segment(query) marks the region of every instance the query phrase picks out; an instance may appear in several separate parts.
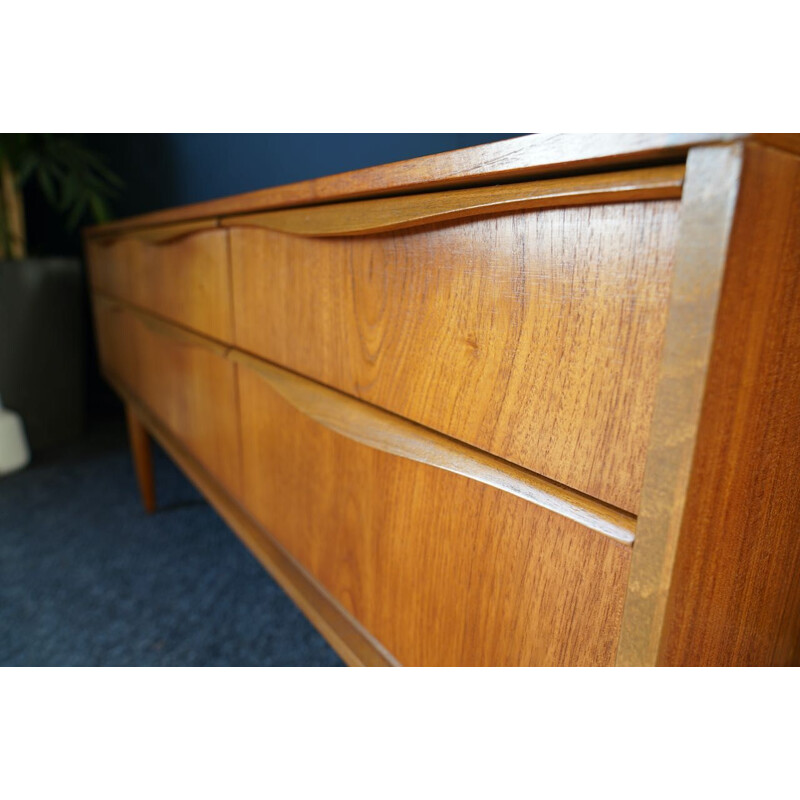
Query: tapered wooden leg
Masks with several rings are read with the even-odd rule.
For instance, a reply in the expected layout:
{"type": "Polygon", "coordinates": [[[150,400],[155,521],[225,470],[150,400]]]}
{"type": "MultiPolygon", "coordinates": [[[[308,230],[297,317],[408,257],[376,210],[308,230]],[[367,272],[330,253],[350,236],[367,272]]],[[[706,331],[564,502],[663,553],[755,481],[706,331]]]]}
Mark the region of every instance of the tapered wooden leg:
{"type": "Polygon", "coordinates": [[[130,406],[126,406],[126,411],[129,441],[142,502],[147,513],[153,513],[156,508],[156,500],[150,437],[145,427],[130,406]]]}

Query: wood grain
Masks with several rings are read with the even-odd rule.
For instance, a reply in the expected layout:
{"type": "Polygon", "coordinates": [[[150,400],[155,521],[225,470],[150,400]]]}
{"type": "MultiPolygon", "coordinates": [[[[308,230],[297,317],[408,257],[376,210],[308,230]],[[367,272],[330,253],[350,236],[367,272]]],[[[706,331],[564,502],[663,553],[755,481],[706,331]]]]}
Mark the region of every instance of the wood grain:
{"type": "Polygon", "coordinates": [[[676,545],[683,519],[685,496],[700,419],[700,410],[706,379],[719,294],[722,283],[733,215],[738,194],[742,144],[723,147],[699,148],[690,152],[684,185],[682,215],[660,377],[647,458],[643,491],[617,663],[624,666],[655,664],[672,573],[676,545]]]}
{"type": "Polygon", "coordinates": [[[147,429],[162,443],[349,664],[595,664],[735,665],[800,664],[800,411],[800,136],[787,134],[541,135],[335,176],[125,220],[85,231],[101,364],[131,412],[134,454],[148,501],[147,429]]]}
{"type": "MultiPolygon", "coordinates": [[[[210,230],[218,226],[218,220],[205,220],[182,222],[177,224],[140,228],[125,233],[123,237],[151,244],[166,243],[192,234],[210,230]]],[[[104,248],[113,245],[120,237],[120,233],[113,233],[114,225],[100,229],[105,233],[95,237],[96,243],[104,248]]]]}
{"type": "Polygon", "coordinates": [[[190,347],[198,347],[225,359],[229,349],[227,346],[203,336],[154,316],[126,303],[118,303],[124,308],[142,325],[157,335],[168,339],[175,343],[186,345],[190,347]]]}
{"type": "Polygon", "coordinates": [[[671,665],[724,665],[739,666],[800,664],[800,486],[800,255],[800,159],[751,144],[746,149],[740,192],[720,302],[699,431],[663,632],[659,663],[671,665]]]}
{"type": "Polygon", "coordinates": [[[126,301],[222,341],[231,342],[233,338],[232,304],[229,273],[227,231],[207,228],[199,231],[187,231],[179,238],[172,237],[162,242],[150,242],[140,238],[141,234],[132,237],[116,238],[107,243],[91,241],[88,247],[92,287],[108,295],[126,301]]]}
{"type": "Polygon", "coordinates": [[[637,510],[668,297],[679,208],[677,200],[515,213],[359,238],[308,239],[265,230],[230,228],[237,347],[479,448],[634,514],[637,510]]]}
{"type": "Polygon", "coordinates": [[[298,411],[332,431],[369,447],[445,470],[502,490],[580,523],[588,529],[629,544],[634,540],[635,516],[623,512],[445,436],[263,361],[234,350],[229,354],[232,359],[259,374],[278,394],[298,411]]]}
{"type": "MultiPolygon", "coordinates": [[[[117,392],[134,412],[142,423],[261,563],[271,574],[342,658],[351,666],[397,666],[397,661],[368,634],[268,533],[258,526],[252,518],[236,501],[225,488],[147,408],[109,373],[108,379],[117,392]]],[[[259,614],[259,608],[253,607],[253,614],[259,614]]]]}
{"type": "Polygon", "coordinates": [[[139,388],[141,398],[199,461],[236,497],[240,490],[240,438],[234,367],[212,343],[188,339],[185,332],[175,330],[173,336],[166,335],[163,325],[154,328],[152,321],[140,316],[131,315],[134,320],[133,332],[143,366],[139,388]]]}
{"type": "Polygon", "coordinates": [[[239,364],[243,446],[243,503],[259,521],[310,573],[404,665],[526,665],[613,664],[631,548],[517,497],[457,475],[359,444],[334,432],[294,409],[261,375],[239,364]]]}
{"type": "Polygon", "coordinates": [[[361,235],[403,229],[436,222],[518,210],[658,199],[680,199],[684,168],[682,164],[671,166],[521,183],[395,198],[380,199],[265,212],[257,214],[225,218],[221,223],[226,226],[252,226],[305,236],[332,236],[361,235]]]}
{"type": "Polygon", "coordinates": [[[126,416],[129,441],[138,486],[145,511],[149,514],[156,510],[156,496],[150,440],[147,431],[133,407],[126,404],[126,416]]]}
{"type": "Polygon", "coordinates": [[[139,356],[136,345],[131,333],[131,326],[122,304],[94,292],[92,300],[100,366],[106,371],[113,372],[127,387],[137,387],[140,382],[140,373],[139,356]]]}
{"type": "Polygon", "coordinates": [[[218,344],[125,306],[95,297],[101,345],[101,362],[105,372],[111,375],[155,415],[214,476],[236,497],[240,491],[240,438],[234,365],[225,358],[226,350],[218,344]]]}
{"type": "MultiPolygon", "coordinates": [[[[671,161],[683,161],[690,148],[697,145],[746,139],[753,135],[741,133],[718,133],[570,134],[557,133],[529,135],[487,144],[290,184],[196,204],[154,212],[86,229],[86,235],[90,236],[197,219],[256,212],[269,209],[309,205],[370,196],[374,197],[493,184],[639,166],[650,166],[671,161]]],[[[773,139],[784,146],[800,147],[800,138],[773,139]]]]}
{"type": "Polygon", "coordinates": [[[120,299],[128,299],[132,296],[131,281],[131,264],[136,261],[137,253],[140,247],[134,239],[122,239],[115,243],[114,248],[104,245],[94,238],[90,238],[85,241],[85,249],[87,261],[90,285],[94,289],[112,297],[120,299]]]}

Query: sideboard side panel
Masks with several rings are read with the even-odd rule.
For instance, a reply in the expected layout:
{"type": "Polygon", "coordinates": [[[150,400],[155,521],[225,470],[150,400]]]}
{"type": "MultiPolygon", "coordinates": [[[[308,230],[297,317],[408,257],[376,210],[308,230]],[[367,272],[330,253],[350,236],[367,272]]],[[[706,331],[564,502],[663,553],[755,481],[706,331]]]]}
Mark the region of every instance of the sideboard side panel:
{"type": "Polygon", "coordinates": [[[740,193],[720,302],[700,426],[664,626],[659,662],[666,665],[796,665],[800,656],[800,368],[800,158],[767,147],[747,144],[740,193]]]}
{"type": "Polygon", "coordinates": [[[687,164],[668,315],[645,464],[640,508],[616,664],[626,666],[650,666],[656,663],[678,539],[684,519],[686,493],[688,487],[714,333],[714,326],[738,194],[743,153],[741,144],[695,148],[690,152],[687,164]]]}

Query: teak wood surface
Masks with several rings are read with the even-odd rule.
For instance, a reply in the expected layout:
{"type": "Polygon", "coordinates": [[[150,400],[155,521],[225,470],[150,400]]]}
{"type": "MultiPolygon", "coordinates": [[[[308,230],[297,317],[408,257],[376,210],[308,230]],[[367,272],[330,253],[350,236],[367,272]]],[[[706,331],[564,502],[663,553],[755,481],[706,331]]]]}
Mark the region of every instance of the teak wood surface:
{"type": "Polygon", "coordinates": [[[252,226],[305,236],[348,236],[391,231],[449,220],[528,209],[680,198],[684,171],[683,164],[648,169],[529,182],[398,198],[380,199],[276,211],[224,218],[222,224],[226,226],[252,226]]]}
{"type": "Polygon", "coordinates": [[[209,340],[112,301],[95,296],[95,310],[99,340],[115,343],[111,353],[101,351],[101,362],[106,370],[116,376],[206,468],[210,470],[235,498],[240,492],[239,418],[236,395],[235,365],[226,358],[225,348],[209,340]]]}
{"type": "MultiPolygon", "coordinates": [[[[480,482],[447,473],[444,469],[412,462],[375,447],[365,447],[322,427],[308,413],[308,401],[300,402],[303,412],[283,399],[292,389],[277,391],[269,371],[283,371],[239,354],[242,421],[249,433],[241,439],[245,488],[240,498],[260,524],[248,526],[248,539],[262,540],[264,531],[274,531],[278,541],[334,598],[406,664],[609,664],[616,646],[630,548],[580,525],[566,515],[562,497],[557,513],[480,482]],[[463,532],[474,527],[483,535],[483,558],[497,551],[492,583],[485,583],[485,598],[472,595],[466,606],[460,570],[431,576],[432,604],[407,619],[407,629],[397,641],[363,613],[374,604],[371,614],[383,606],[381,597],[361,598],[356,609],[353,599],[354,588],[325,580],[332,575],[347,576],[343,565],[363,556],[351,551],[369,533],[382,543],[394,539],[394,552],[386,555],[385,564],[395,565],[397,553],[406,553],[408,571],[403,591],[414,593],[419,587],[412,568],[419,558],[446,571],[455,553],[468,563],[476,538],[463,532]],[[513,639],[499,638],[488,652],[482,634],[464,632],[464,641],[431,633],[429,651],[417,654],[412,647],[421,628],[446,622],[478,607],[488,627],[511,615],[523,596],[533,605],[531,621],[520,620],[513,639]],[[334,531],[342,536],[346,555],[332,554],[327,573],[315,569],[317,562],[284,538],[287,528],[309,526],[307,540],[333,543],[334,531]],[[416,554],[406,532],[409,521],[400,501],[424,465],[426,481],[419,500],[413,504],[422,552],[416,554]],[[280,399],[277,408],[259,407],[254,415],[249,410],[251,376],[257,376],[258,390],[268,386],[268,403],[280,399]],[[269,437],[281,433],[295,436],[311,425],[313,435],[295,446],[271,448],[269,437]],[[354,526],[346,527],[351,504],[367,507],[377,503],[375,520],[358,513],[354,526]],[[314,507],[315,496],[344,498],[345,509],[314,507]],[[512,567],[518,558],[530,568],[516,573],[523,586],[511,587],[512,567]],[[329,470],[327,481],[341,481],[341,490],[326,493],[320,470],[329,470]],[[274,459],[275,482],[271,482],[260,461],[274,459]],[[359,479],[351,482],[337,465],[349,463],[359,479]],[[560,602],[568,603],[570,619],[562,618],[560,602]],[[301,461],[296,474],[289,471],[293,456],[301,461]],[[453,501],[461,512],[455,517],[447,511],[453,501]],[[520,555],[520,548],[533,548],[531,559],[520,555]],[[334,437],[335,448],[326,447],[325,434],[334,437]],[[375,461],[384,463],[387,469],[374,473],[375,461]],[[279,515],[277,524],[269,524],[272,514],[279,515]],[[516,527],[508,527],[523,509],[516,527]],[[594,573],[586,569],[586,563],[596,564],[594,573]],[[502,529],[504,543],[494,541],[502,529]],[[534,621],[537,635],[527,630],[534,621]]],[[[175,425],[141,376],[125,393],[129,406],[135,401],[138,411],[128,418],[159,420],[158,427],[181,445],[201,465],[214,483],[222,483],[232,501],[226,512],[243,525],[230,484],[230,465],[207,456],[192,438],[192,430],[175,425]]],[[[214,360],[224,360],[224,349],[134,311],[100,301],[100,308],[123,320],[128,339],[138,341],[140,360],[147,361],[153,349],[169,351],[174,342],[204,351],[214,360]],[[158,337],[157,345],[137,339],[136,324],[158,337]]],[[[379,584],[390,587],[389,577],[378,574],[379,584]]],[[[308,384],[311,392],[312,382],[286,374],[286,378],[308,384]]],[[[219,420],[208,420],[208,429],[211,434],[219,420]]],[[[370,575],[375,573],[375,565],[365,565],[370,575]]]]}
{"type": "Polygon", "coordinates": [[[750,140],[759,141],[800,153],[800,134],[695,133],[571,134],[558,133],[529,135],[488,144],[266,189],[230,197],[145,214],[87,229],[88,236],[107,236],[123,231],[272,209],[313,205],[363,197],[417,194],[423,192],[615,170],[622,168],[684,162],[690,148],[704,144],[750,140]]]}
{"type": "Polygon", "coordinates": [[[361,401],[233,349],[229,355],[232,360],[256,372],[285,400],[299,412],[332,431],[377,450],[436,467],[502,490],[573,520],[588,528],[625,543],[632,543],[634,538],[635,517],[479,450],[361,401]]]}
{"type": "Polygon", "coordinates": [[[204,225],[199,229],[195,226],[174,226],[170,237],[153,241],[139,233],[134,236],[91,243],[90,278],[94,288],[110,296],[126,301],[221,341],[231,342],[233,335],[232,301],[227,249],[227,232],[204,225]]]}
{"type": "Polygon", "coordinates": [[[745,150],[740,192],[720,299],[695,455],[658,660],[665,665],[800,665],[800,316],[800,158],[751,144],[745,150]]]}
{"type": "Polygon", "coordinates": [[[800,136],[784,134],[635,134],[534,136],[152,214],[85,232],[102,368],[132,412],[131,440],[149,506],[145,428],[159,440],[349,664],[800,664],[800,418],[797,401],[800,385],[800,136]]]}
{"type": "Polygon", "coordinates": [[[625,510],[636,514],[668,301],[680,203],[668,200],[530,211],[447,223],[373,236],[315,239],[250,228],[230,228],[237,347],[468,443],[625,510]]]}
{"type": "Polygon", "coordinates": [[[464,477],[362,445],[331,431],[295,409],[260,375],[242,366],[239,371],[243,437],[243,502],[263,527],[271,532],[298,561],[404,665],[607,665],[614,661],[631,548],[518,497],[464,477]]]}
{"type": "Polygon", "coordinates": [[[681,223],[659,384],[650,436],[641,511],[637,527],[637,537],[626,604],[618,661],[622,665],[637,665],[656,662],[665,606],[671,583],[672,564],[683,515],[691,462],[698,431],[700,407],[705,383],[716,312],[737,193],[741,154],[740,144],[723,148],[699,148],[689,154],[683,199],[681,223]]]}
{"type": "Polygon", "coordinates": [[[126,415],[129,440],[135,470],[143,506],[148,513],[153,513],[156,509],[156,499],[152,457],[149,435],[139,416],[130,406],[126,406],[126,415]]]}
{"type": "Polygon", "coordinates": [[[303,569],[270,534],[258,525],[248,513],[195,457],[184,446],[141,402],[111,371],[105,375],[125,403],[127,414],[135,417],[138,423],[147,429],[196,486],[248,548],[270,573],[345,661],[349,666],[399,666],[398,662],[303,569]]]}
{"type": "Polygon", "coordinates": [[[100,366],[106,372],[114,373],[127,387],[136,387],[139,383],[139,369],[137,348],[130,332],[130,324],[124,315],[125,309],[121,304],[95,292],[92,299],[94,321],[100,366]]]}

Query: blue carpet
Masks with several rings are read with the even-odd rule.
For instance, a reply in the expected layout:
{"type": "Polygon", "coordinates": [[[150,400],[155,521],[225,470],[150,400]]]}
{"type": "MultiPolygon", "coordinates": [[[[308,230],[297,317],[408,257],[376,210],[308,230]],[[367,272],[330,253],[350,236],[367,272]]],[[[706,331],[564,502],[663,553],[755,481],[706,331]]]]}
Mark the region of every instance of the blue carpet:
{"type": "Polygon", "coordinates": [[[339,666],[341,660],[167,457],[156,447],[155,464],[159,511],[150,517],[142,511],[122,427],[116,425],[103,427],[82,442],[37,461],[22,472],[0,478],[0,665],[63,666],[339,666]]]}

